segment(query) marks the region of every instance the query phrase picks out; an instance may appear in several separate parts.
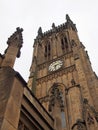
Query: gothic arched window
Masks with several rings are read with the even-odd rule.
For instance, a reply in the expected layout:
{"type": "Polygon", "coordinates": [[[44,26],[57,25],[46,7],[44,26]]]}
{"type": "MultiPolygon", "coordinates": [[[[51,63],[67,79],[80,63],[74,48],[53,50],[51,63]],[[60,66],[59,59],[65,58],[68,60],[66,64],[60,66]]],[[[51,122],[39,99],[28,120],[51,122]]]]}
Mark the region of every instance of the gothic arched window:
{"type": "Polygon", "coordinates": [[[61,46],[63,50],[64,48],[64,42],[62,38],[61,40],[61,46]]]}
{"type": "Polygon", "coordinates": [[[65,43],[67,43],[67,38],[65,36],[64,39],[65,43]]]}
{"type": "Polygon", "coordinates": [[[65,128],[66,126],[66,122],[65,111],[64,106],[65,102],[64,104],[65,100],[65,97],[63,92],[62,85],[61,87],[58,83],[54,83],[52,87],[50,88],[49,95],[50,99],[49,100],[49,110],[51,113],[55,111],[54,119],[55,117],[56,119],[56,115],[59,115],[58,118],[59,119],[61,123],[60,123],[62,128],[65,128]]]}
{"type": "Polygon", "coordinates": [[[68,48],[68,41],[66,36],[62,38],[61,39],[61,46],[62,50],[67,50],[68,48]]]}
{"type": "Polygon", "coordinates": [[[50,52],[51,48],[50,47],[50,42],[48,45],[48,56],[50,56],[50,52]]]}
{"type": "Polygon", "coordinates": [[[47,57],[47,46],[45,46],[45,57],[47,57]]]}
{"type": "Polygon", "coordinates": [[[50,42],[48,41],[45,46],[45,54],[44,52],[45,57],[49,57],[50,55],[51,49],[50,42]]]}

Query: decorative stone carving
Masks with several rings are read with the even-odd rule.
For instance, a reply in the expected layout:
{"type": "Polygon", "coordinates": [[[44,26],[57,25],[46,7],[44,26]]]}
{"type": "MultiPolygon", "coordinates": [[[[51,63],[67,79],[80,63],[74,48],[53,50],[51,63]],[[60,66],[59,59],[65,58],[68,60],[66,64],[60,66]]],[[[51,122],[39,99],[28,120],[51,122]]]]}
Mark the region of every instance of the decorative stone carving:
{"type": "Polygon", "coordinates": [[[95,127],[96,123],[97,121],[98,123],[98,114],[95,110],[94,107],[90,106],[90,104],[89,104],[87,99],[84,99],[83,104],[83,117],[85,121],[86,125],[90,127],[90,126],[93,127],[91,126],[95,127]]]}
{"type": "Polygon", "coordinates": [[[50,81],[52,76],[52,80],[55,76],[58,77],[66,73],[68,73],[72,72],[76,70],[76,66],[74,65],[71,66],[66,68],[65,68],[61,70],[56,73],[55,72],[53,73],[48,73],[50,74],[41,78],[37,79],[37,83],[40,83],[45,81],[46,83],[49,79],[50,81]]]}
{"type": "Polygon", "coordinates": [[[77,31],[76,26],[72,21],[69,16],[70,15],[66,14],[67,26],[67,28],[71,28],[70,27],[75,31],[77,31]]]}
{"type": "Polygon", "coordinates": [[[41,36],[42,36],[42,28],[40,26],[38,30],[38,35],[41,36]]]}
{"type": "Polygon", "coordinates": [[[52,107],[55,105],[57,105],[58,108],[59,106],[62,112],[64,109],[64,104],[62,94],[62,92],[61,92],[57,83],[54,83],[51,89],[50,93],[49,97],[50,95],[49,107],[49,111],[52,111],[52,107]]]}
{"type": "Polygon", "coordinates": [[[68,14],[66,14],[66,19],[67,21],[71,21],[71,20],[68,14]]]}
{"type": "Polygon", "coordinates": [[[71,46],[74,47],[78,46],[77,45],[75,41],[73,39],[71,42],[71,46]]]}
{"type": "Polygon", "coordinates": [[[53,30],[54,29],[56,28],[55,23],[52,24],[52,25],[53,30]]]}
{"type": "Polygon", "coordinates": [[[23,42],[22,37],[22,33],[23,29],[18,27],[16,28],[16,32],[13,33],[10,37],[11,38],[8,38],[7,44],[10,45],[21,47],[23,42]],[[18,41],[20,41],[16,43],[18,44],[15,44],[17,40],[18,41]]]}
{"type": "Polygon", "coordinates": [[[55,26],[54,22],[52,25],[52,29],[49,30],[43,33],[41,29],[41,26],[38,31],[38,35],[35,40],[42,38],[44,38],[48,36],[50,36],[54,33],[59,33],[66,29],[68,29],[70,27],[75,31],[77,31],[76,26],[72,21],[68,15],[66,15],[66,20],[68,21],[58,26],[55,26]]]}
{"type": "Polygon", "coordinates": [[[14,32],[8,39],[7,44],[9,45],[5,51],[5,53],[6,53],[10,45],[11,46],[19,47],[18,54],[17,52],[17,57],[20,57],[20,49],[22,46],[23,41],[22,34],[23,29],[18,27],[16,28],[16,32],[14,32]]]}

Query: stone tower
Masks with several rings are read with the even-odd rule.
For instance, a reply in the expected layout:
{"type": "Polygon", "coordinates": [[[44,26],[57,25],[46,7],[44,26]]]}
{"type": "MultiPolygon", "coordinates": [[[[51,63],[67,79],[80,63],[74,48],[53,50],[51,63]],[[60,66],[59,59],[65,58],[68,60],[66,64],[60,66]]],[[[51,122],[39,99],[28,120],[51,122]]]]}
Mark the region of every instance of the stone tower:
{"type": "Polygon", "coordinates": [[[75,25],[68,15],[66,15],[66,21],[65,23],[58,26],[55,26],[54,22],[52,25],[52,29],[44,33],[42,32],[42,28],[40,27],[38,31],[38,35],[35,40],[33,48],[34,46],[33,58],[30,70],[30,75],[28,83],[28,86],[43,105],[49,112],[53,117],[55,121],[54,128],[57,130],[98,130],[98,112],[97,114],[98,108],[98,79],[96,75],[93,71],[92,69],[90,60],[86,50],[84,46],[81,41],[80,41],[77,33],[77,29],[75,25]]]}

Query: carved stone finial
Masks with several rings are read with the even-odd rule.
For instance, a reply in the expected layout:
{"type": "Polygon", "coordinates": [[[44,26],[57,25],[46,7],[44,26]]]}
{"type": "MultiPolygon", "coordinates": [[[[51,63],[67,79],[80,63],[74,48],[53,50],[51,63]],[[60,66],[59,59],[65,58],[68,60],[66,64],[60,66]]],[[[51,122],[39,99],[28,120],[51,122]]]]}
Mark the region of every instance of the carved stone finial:
{"type": "Polygon", "coordinates": [[[67,21],[71,21],[71,20],[68,14],[66,14],[66,19],[67,21]]]}
{"type": "Polygon", "coordinates": [[[17,57],[20,57],[20,49],[22,46],[23,41],[22,34],[23,29],[18,27],[17,27],[15,32],[8,38],[7,44],[9,45],[5,52],[6,53],[9,47],[9,46],[18,47],[19,49],[17,55],[17,57]]]}
{"type": "Polygon", "coordinates": [[[55,29],[55,23],[52,23],[52,28],[55,29]]]}
{"type": "Polygon", "coordinates": [[[70,27],[75,31],[77,31],[76,26],[70,18],[68,14],[66,14],[67,26],[67,28],[71,28],[70,27]]]}
{"type": "Polygon", "coordinates": [[[16,28],[17,32],[22,32],[23,30],[24,29],[18,27],[16,28]]]}
{"type": "Polygon", "coordinates": [[[18,27],[16,28],[16,32],[14,32],[8,39],[7,44],[10,45],[21,47],[22,47],[23,40],[22,37],[22,33],[23,29],[18,27]]]}
{"type": "Polygon", "coordinates": [[[16,31],[9,37],[7,42],[8,46],[6,50],[5,51],[4,58],[2,62],[2,66],[10,66],[12,69],[13,67],[17,56],[17,58],[19,58],[21,53],[20,50],[22,46],[23,41],[22,34],[23,29],[18,27],[17,29],[16,27],[16,31]]]}
{"type": "Polygon", "coordinates": [[[38,35],[41,36],[42,34],[42,28],[40,26],[38,30],[38,35]]]}

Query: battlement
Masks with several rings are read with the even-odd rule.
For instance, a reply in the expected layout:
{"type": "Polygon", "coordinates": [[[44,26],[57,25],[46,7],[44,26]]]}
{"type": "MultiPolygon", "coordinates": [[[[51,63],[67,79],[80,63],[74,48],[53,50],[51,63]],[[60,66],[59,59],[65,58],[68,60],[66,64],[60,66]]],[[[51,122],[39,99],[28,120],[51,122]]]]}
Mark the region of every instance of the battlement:
{"type": "MultiPolygon", "coordinates": [[[[67,23],[63,23],[63,24],[56,26],[55,26],[51,29],[43,33],[43,36],[51,35],[52,33],[56,33],[63,30],[63,29],[67,29],[67,23]]],[[[54,23],[53,22],[53,24],[54,24],[54,23]]]]}
{"type": "Polygon", "coordinates": [[[55,27],[55,23],[52,24],[52,29],[49,30],[45,32],[42,32],[42,28],[40,27],[39,26],[38,33],[38,34],[35,40],[37,39],[44,38],[44,37],[52,35],[53,33],[57,33],[64,30],[65,29],[69,29],[70,28],[75,31],[77,31],[76,26],[72,21],[68,15],[66,15],[66,22],[60,25],[56,26],[55,27]]]}

